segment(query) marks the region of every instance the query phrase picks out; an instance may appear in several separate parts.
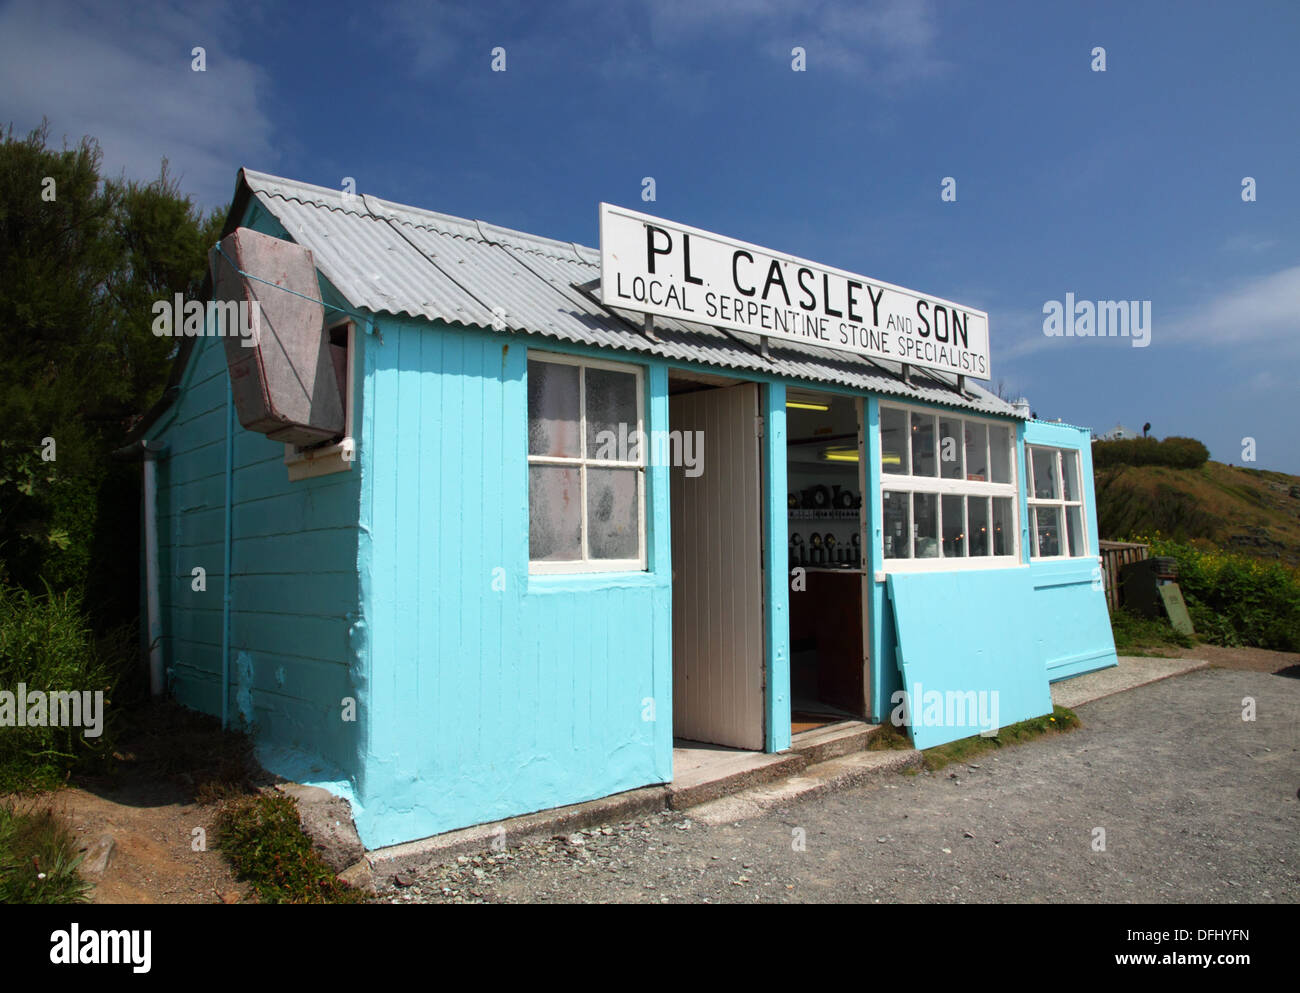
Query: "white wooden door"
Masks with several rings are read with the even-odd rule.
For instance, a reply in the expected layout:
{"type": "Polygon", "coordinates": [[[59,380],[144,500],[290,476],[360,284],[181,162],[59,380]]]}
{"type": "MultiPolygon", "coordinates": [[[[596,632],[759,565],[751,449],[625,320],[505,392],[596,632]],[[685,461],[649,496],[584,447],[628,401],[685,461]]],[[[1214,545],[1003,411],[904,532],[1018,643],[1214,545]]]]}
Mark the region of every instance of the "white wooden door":
{"type": "Polygon", "coordinates": [[[761,490],[758,385],[742,385],[679,395],[670,398],[670,430],[700,432],[703,439],[702,473],[693,477],[676,465],[671,472],[671,510],[673,586],[673,718],[675,737],[753,750],[764,749],[765,660],[763,627],[761,490]]]}

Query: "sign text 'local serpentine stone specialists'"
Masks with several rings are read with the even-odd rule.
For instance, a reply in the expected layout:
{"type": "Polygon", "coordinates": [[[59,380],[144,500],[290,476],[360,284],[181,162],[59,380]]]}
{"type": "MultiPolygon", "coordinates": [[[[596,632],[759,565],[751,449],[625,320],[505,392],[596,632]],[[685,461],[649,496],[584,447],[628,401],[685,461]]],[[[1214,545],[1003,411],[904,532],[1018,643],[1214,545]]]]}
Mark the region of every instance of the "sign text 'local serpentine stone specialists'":
{"type": "Polygon", "coordinates": [[[605,305],[767,336],[789,346],[813,345],[985,379],[989,378],[988,314],[914,291],[601,202],[600,209],[601,300],[605,305]]]}

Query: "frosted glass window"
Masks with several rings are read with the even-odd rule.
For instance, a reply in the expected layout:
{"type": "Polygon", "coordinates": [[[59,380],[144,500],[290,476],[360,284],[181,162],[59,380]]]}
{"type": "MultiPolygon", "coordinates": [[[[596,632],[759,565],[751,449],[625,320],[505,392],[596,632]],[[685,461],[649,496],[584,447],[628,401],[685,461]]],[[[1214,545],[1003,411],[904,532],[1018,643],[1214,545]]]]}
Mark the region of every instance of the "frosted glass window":
{"type": "Polygon", "coordinates": [[[533,353],[527,362],[530,573],[544,573],[640,570],[646,569],[645,466],[647,458],[643,420],[643,372],[638,366],[533,353]]]}
{"type": "Polygon", "coordinates": [[[528,364],[529,455],[579,458],[579,421],[580,417],[579,384],[580,371],[578,366],[530,360],[528,364]]]}
{"type": "Polygon", "coordinates": [[[638,455],[632,448],[637,444],[637,377],[633,374],[598,368],[585,369],[587,457],[594,458],[637,461],[638,455]]]}
{"type": "Polygon", "coordinates": [[[581,559],[581,524],[582,514],[580,470],[576,467],[541,465],[529,466],[530,559],[543,561],[576,560],[581,559]]]}
{"type": "Polygon", "coordinates": [[[640,474],[638,469],[600,469],[592,467],[587,472],[587,518],[589,531],[588,548],[590,559],[631,559],[637,557],[639,550],[639,508],[638,489],[640,474]]]}

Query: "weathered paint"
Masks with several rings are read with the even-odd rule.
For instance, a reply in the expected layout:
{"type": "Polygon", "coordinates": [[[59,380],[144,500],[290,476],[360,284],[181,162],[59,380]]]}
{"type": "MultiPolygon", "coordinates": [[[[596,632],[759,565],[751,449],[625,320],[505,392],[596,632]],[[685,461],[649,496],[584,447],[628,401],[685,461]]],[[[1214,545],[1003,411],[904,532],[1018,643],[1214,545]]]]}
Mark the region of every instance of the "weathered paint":
{"type": "MultiPolygon", "coordinates": [[[[528,575],[526,339],[385,316],[364,343],[366,396],[359,451],[361,482],[360,569],[370,671],[374,672],[356,816],[363,842],[377,846],[672,779],[671,600],[666,466],[647,469],[648,570],[632,574],[528,575]]],[[[647,365],[646,431],[668,430],[667,370],[658,363],[647,365]]]]}
{"type": "MultiPolygon", "coordinates": [[[[167,457],[159,462],[159,534],[163,581],[164,652],[174,696],[180,702],[207,713],[221,714],[225,705],[233,721],[253,725],[263,765],[282,774],[291,766],[297,777],[346,782],[360,772],[358,724],[342,720],[342,700],[360,695],[366,681],[350,643],[350,628],[360,611],[356,562],[360,479],[355,470],[289,484],[282,444],[243,429],[228,414],[229,381],[222,338],[208,335],[198,340],[181,381],[178,399],[151,435],[170,444],[167,457]],[[229,578],[229,644],[224,646],[223,602],[229,578]],[[205,569],[205,590],[193,590],[195,566],[205,569]],[[224,560],[227,519],[230,530],[229,577],[224,560]],[[228,683],[223,694],[223,652],[228,652],[228,683]]],[[[283,238],[277,222],[254,205],[244,223],[283,238]]],[[[328,286],[321,287],[327,298],[339,302],[328,286]]]]}

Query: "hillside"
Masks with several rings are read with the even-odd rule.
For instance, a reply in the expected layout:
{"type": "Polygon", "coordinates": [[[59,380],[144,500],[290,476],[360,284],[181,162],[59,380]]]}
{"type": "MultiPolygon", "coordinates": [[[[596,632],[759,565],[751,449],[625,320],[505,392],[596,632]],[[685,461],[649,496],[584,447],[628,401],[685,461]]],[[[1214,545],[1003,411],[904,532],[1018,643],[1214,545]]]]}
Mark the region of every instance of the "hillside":
{"type": "Polygon", "coordinates": [[[1178,469],[1159,466],[1112,466],[1095,470],[1099,528],[1102,539],[1119,540],[1131,535],[1158,532],[1169,537],[1207,539],[1219,547],[1300,566],[1300,498],[1290,496],[1291,487],[1300,486],[1300,477],[1272,471],[1243,468],[1210,461],[1195,469],[1178,469]]]}

